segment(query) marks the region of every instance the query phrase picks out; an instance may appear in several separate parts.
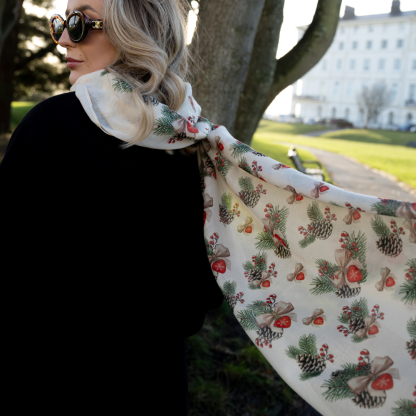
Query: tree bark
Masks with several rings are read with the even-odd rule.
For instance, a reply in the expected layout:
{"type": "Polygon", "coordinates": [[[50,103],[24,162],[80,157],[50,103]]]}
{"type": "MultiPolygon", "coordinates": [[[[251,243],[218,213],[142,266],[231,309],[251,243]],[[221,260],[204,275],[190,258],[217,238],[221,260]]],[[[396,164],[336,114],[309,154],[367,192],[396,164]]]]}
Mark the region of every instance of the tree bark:
{"type": "MultiPolygon", "coordinates": [[[[11,104],[13,93],[14,61],[16,55],[18,42],[18,27],[17,23],[19,18],[22,6],[21,0],[18,15],[11,30],[9,32],[7,37],[5,37],[3,50],[0,56],[0,134],[8,133],[10,129],[11,104]]],[[[19,3],[18,1],[14,3],[19,3]]]]}
{"type": "Polygon", "coordinates": [[[19,18],[23,0],[0,0],[0,56],[5,45],[11,32],[17,23],[19,18]]]}
{"type": "Polygon", "coordinates": [[[255,38],[265,0],[223,0],[219,1],[201,1],[198,16],[200,21],[190,49],[193,56],[202,56],[191,67],[191,71],[194,75],[193,93],[197,101],[201,103],[204,115],[215,123],[225,125],[229,131],[233,132],[240,97],[246,80],[255,38]]]}
{"type": "Polygon", "coordinates": [[[277,62],[276,57],[283,17],[284,0],[266,0],[258,27],[250,62],[247,80],[240,98],[236,119],[235,136],[242,142],[250,143],[251,138],[264,112],[263,109],[265,101],[272,84],[277,62]]]}

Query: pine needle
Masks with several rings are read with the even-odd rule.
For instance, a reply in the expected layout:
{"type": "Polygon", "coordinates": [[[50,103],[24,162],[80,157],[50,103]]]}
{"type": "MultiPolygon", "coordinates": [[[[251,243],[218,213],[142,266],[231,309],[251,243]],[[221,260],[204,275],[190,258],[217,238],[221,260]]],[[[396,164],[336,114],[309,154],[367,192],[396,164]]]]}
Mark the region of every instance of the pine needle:
{"type": "Polygon", "coordinates": [[[407,330],[411,338],[415,338],[416,340],[416,318],[414,319],[410,318],[408,322],[407,323],[407,330]]]}
{"type": "Polygon", "coordinates": [[[318,355],[316,344],[316,336],[313,334],[309,334],[308,336],[304,335],[301,336],[299,342],[299,346],[303,353],[308,354],[315,356],[318,355]]]}

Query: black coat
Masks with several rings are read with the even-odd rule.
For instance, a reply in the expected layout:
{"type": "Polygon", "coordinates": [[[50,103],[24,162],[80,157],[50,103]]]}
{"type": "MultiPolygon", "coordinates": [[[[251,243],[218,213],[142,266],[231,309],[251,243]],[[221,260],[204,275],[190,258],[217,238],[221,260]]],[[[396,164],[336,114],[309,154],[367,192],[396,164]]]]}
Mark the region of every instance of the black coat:
{"type": "Polygon", "coordinates": [[[80,344],[89,357],[107,357],[106,362],[114,364],[115,357],[122,355],[131,363],[132,356],[141,357],[141,362],[156,369],[162,365],[159,354],[175,340],[194,334],[200,329],[206,311],[218,307],[224,300],[212,274],[206,255],[203,234],[203,204],[196,155],[168,154],[164,151],[135,146],[121,150],[123,142],[102,132],[88,117],[74,93],[67,93],[47,99],[33,108],[14,131],[0,168],[0,194],[2,257],[2,274],[11,357],[40,357],[47,363],[59,356],[68,358],[76,349],[72,342],[80,344]]]}

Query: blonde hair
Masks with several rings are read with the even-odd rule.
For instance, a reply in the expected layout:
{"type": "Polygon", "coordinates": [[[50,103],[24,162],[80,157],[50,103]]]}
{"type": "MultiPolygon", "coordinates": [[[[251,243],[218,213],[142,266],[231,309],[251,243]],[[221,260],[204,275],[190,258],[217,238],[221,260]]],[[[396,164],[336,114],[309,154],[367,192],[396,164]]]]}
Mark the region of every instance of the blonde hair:
{"type": "Polygon", "coordinates": [[[189,10],[188,2],[184,0],[104,0],[103,7],[103,16],[106,34],[118,51],[116,58],[107,68],[108,71],[131,85],[134,94],[138,95],[139,112],[142,118],[137,138],[122,147],[129,147],[139,142],[151,134],[154,127],[154,115],[151,102],[147,97],[151,96],[175,111],[179,108],[185,99],[185,78],[188,72],[188,52],[186,42],[186,17],[189,10]]]}

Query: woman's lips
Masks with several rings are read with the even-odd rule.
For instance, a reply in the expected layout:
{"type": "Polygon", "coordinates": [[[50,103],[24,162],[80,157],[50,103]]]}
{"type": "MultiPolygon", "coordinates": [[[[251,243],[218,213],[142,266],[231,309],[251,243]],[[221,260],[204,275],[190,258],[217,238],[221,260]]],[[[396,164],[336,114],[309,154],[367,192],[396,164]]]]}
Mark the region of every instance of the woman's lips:
{"type": "Polygon", "coordinates": [[[83,63],[83,61],[80,61],[73,58],[67,57],[67,67],[69,68],[73,68],[83,63]]]}

